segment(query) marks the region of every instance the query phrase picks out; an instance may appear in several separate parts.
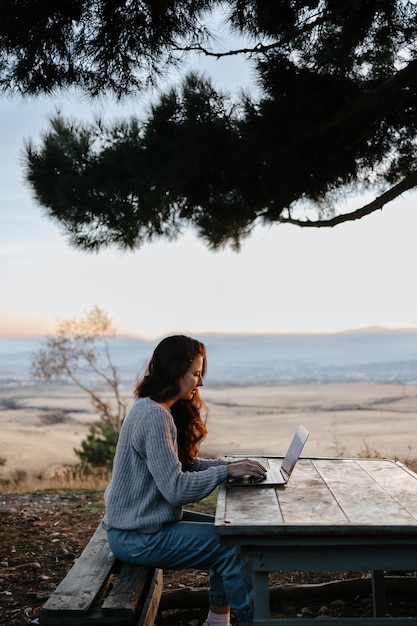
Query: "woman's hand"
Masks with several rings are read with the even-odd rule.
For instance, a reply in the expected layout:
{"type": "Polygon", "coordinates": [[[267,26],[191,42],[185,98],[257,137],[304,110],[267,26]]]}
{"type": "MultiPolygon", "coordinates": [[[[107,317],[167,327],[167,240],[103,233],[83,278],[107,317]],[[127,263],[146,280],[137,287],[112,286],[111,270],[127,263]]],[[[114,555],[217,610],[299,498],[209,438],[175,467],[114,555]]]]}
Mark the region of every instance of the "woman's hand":
{"type": "Polygon", "coordinates": [[[231,478],[237,478],[248,475],[258,479],[264,478],[267,470],[262,464],[255,460],[246,459],[229,462],[227,466],[228,476],[231,478]]]}

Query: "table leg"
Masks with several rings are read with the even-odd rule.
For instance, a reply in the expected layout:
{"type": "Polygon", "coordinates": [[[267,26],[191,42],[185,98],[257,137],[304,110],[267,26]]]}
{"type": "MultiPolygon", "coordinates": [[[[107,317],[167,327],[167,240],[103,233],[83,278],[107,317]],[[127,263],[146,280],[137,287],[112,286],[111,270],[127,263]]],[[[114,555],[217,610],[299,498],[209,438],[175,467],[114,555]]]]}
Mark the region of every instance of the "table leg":
{"type": "Polygon", "coordinates": [[[373,611],[374,617],[381,617],[385,616],[386,612],[386,603],[385,586],[384,571],[372,571],[372,580],[373,602],[373,611]]]}
{"type": "Polygon", "coordinates": [[[254,609],[254,619],[256,620],[269,619],[270,610],[269,587],[269,573],[264,571],[260,572],[255,570],[253,574],[254,609]]]}

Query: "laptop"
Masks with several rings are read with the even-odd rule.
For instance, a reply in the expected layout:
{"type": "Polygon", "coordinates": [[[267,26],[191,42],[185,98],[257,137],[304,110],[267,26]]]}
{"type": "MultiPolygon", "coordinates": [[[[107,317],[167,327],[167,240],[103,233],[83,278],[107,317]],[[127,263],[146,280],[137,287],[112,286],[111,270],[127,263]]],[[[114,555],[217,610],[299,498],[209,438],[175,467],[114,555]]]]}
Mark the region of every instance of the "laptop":
{"type": "Polygon", "coordinates": [[[301,425],[299,425],[286,454],[280,467],[270,467],[267,471],[265,477],[261,479],[248,476],[244,476],[237,478],[230,478],[227,483],[231,486],[270,486],[283,485],[287,483],[298,460],[309,435],[309,432],[301,425]]]}

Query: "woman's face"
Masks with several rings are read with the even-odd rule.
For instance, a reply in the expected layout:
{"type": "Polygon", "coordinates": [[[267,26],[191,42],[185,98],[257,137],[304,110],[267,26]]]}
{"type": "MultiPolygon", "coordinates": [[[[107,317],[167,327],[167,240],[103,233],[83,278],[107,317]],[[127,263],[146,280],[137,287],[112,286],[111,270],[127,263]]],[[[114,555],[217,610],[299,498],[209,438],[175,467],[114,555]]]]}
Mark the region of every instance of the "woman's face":
{"type": "Polygon", "coordinates": [[[201,355],[197,355],[186,372],[179,380],[179,399],[189,400],[192,399],[198,387],[203,385],[202,374],[203,362],[203,358],[201,355]]]}

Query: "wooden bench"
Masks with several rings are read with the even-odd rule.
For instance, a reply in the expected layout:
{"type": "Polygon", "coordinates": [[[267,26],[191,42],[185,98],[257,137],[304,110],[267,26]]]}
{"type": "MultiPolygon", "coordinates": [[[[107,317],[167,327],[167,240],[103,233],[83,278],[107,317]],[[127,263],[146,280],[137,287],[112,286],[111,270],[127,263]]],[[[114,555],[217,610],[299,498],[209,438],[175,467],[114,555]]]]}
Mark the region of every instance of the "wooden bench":
{"type": "Polygon", "coordinates": [[[30,623],[34,625],[47,626],[63,625],[72,626],[88,626],[93,624],[149,626],[153,625],[157,613],[162,590],[162,570],[123,563],[114,557],[110,550],[107,540],[107,533],[99,526],[85,549],[62,581],[41,609],[39,617],[30,623]]]}

